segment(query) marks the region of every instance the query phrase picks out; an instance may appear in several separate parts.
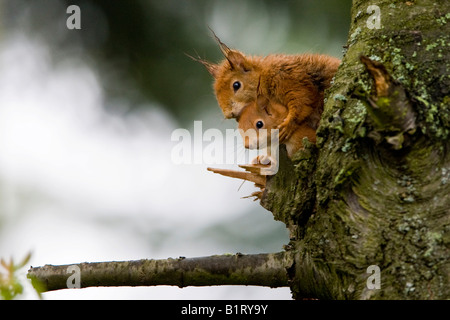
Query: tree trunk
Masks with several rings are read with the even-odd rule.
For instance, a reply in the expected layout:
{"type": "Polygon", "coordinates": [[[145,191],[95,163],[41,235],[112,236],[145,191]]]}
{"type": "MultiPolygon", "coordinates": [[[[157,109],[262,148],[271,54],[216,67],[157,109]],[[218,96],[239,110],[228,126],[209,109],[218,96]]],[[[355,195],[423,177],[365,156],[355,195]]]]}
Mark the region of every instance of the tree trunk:
{"type": "MultiPolygon", "coordinates": [[[[317,134],[317,145],[305,143],[305,148],[288,160],[285,149],[281,148],[278,174],[266,178],[261,204],[273,213],[275,218],[285,223],[290,231],[291,239],[284,252],[259,258],[258,263],[277,275],[277,285],[289,285],[294,298],[345,299],[449,299],[450,245],[450,160],[448,139],[450,134],[450,38],[450,2],[426,0],[416,1],[354,0],[350,33],[343,61],[327,94],[324,111],[317,134]],[[279,276],[280,271],[286,270],[287,277],[279,276]]],[[[55,268],[32,268],[29,272],[30,278],[46,282],[53,274],[67,269],[55,268]]],[[[216,257],[202,261],[201,273],[217,273],[216,257]]],[[[239,258],[225,258],[228,264],[240,264],[230,268],[233,272],[246,269],[239,258]]],[[[157,262],[189,269],[199,261],[180,262],[157,262]]],[[[217,276],[205,282],[197,277],[192,285],[217,285],[217,276]]],[[[93,285],[111,285],[102,273],[103,282],[92,280],[93,285]]],[[[220,277],[229,277],[229,271],[221,269],[220,277]]],[[[179,285],[176,279],[167,279],[167,284],[179,285]]],[[[65,287],[64,281],[59,278],[59,285],[52,289],[65,287]]],[[[155,271],[141,271],[141,278],[155,271]]],[[[110,277],[116,277],[114,269],[108,273],[110,277]]],[[[239,284],[247,284],[239,275],[239,284]]],[[[155,285],[138,282],[133,285],[155,285]]]]}
{"type": "Polygon", "coordinates": [[[318,142],[297,153],[291,162],[285,158],[280,161],[280,173],[269,178],[261,204],[274,213],[275,218],[286,223],[291,229],[290,251],[294,256],[295,263],[289,271],[293,298],[312,297],[323,299],[449,299],[450,189],[450,158],[449,154],[450,104],[449,85],[450,53],[450,1],[408,1],[400,2],[355,0],[352,9],[352,23],[344,58],[328,94],[318,134],[318,142]],[[377,12],[373,5],[379,6],[380,29],[376,29],[377,12]],[[378,290],[373,281],[380,270],[378,290]]]}

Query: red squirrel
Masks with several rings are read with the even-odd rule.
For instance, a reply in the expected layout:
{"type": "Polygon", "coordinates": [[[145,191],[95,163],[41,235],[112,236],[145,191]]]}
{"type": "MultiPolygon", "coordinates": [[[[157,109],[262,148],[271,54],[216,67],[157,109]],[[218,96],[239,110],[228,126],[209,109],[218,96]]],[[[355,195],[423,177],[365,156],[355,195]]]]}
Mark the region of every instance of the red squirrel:
{"type": "MultiPolygon", "coordinates": [[[[270,150],[269,146],[274,133],[273,130],[278,128],[288,114],[288,108],[281,104],[272,102],[263,96],[258,96],[257,100],[245,107],[237,119],[238,121],[238,127],[241,131],[245,148],[253,149],[260,148],[266,148],[270,150]],[[250,129],[255,130],[256,134],[245,134],[250,129]]],[[[316,143],[316,136],[315,134],[318,123],[314,121],[305,121],[300,124],[296,124],[294,132],[282,143],[286,145],[288,157],[291,158],[294,153],[303,147],[302,139],[306,136],[310,142],[316,143]]],[[[257,163],[268,164],[268,161],[271,161],[269,153],[268,158],[265,156],[256,159],[252,162],[257,163]]]]}
{"type": "Polygon", "coordinates": [[[258,96],[263,96],[276,106],[281,105],[287,108],[286,117],[278,124],[280,144],[290,137],[304,121],[316,122],[320,119],[323,108],[324,91],[330,86],[331,80],[335,74],[340,63],[339,59],[330,56],[318,54],[302,54],[296,55],[272,54],[264,57],[256,56],[248,56],[238,51],[229,48],[214,35],[225,58],[221,63],[215,64],[199,58],[192,58],[204,65],[208,71],[215,79],[214,86],[215,93],[218,103],[226,118],[239,118],[245,107],[255,102],[258,96]]]}

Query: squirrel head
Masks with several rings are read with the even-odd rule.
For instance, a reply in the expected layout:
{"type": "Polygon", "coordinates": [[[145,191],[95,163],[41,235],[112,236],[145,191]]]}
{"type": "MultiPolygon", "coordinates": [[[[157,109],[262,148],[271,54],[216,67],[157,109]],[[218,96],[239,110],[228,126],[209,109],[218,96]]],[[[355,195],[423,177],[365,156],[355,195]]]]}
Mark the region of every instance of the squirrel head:
{"type": "Polygon", "coordinates": [[[240,117],[239,116],[245,106],[256,99],[256,94],[259,81],[259,70],[253,59],[236,50],[232,50],[227,46],[213,33],[216,40],[225,58],[222,62],[215,64],[199,58],[191,58],[204,65],[207,70],[214,78],[214,88],[216,97],[224,115],[227,119],[240,117]]]}
{"type": "Polygon", "coordinates": [[[287,115],[288,111],[287,107],[276,102],[270,101],[266,98],[260,95],[254,102],[246,105],[237,119],[238,121],[238,127],[243,138],[245,148],[253,149],[266,147],[271,142],[267,140],[273,135],[272,130],[276,130],[283,121],[287,115]]]}

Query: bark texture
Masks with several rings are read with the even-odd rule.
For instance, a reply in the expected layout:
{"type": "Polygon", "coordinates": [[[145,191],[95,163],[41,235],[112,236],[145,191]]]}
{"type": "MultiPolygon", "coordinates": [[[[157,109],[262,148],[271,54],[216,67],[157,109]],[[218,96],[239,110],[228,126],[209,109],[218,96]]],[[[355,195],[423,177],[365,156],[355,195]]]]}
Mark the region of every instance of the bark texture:
{"type": "Polygon", "coordinates": [[[279,174],[268,179],[261,203],[278,219],[290,226],[291,234],[290,250],[295,262],[290,271],[291,288],[294,298],[313,297],[326,299],[450,299],[449,275],[450,271],[450,158],[449,154],[450,106],[449,83],[450,65],[450,3],[446,1],[367,1],[355,0],[352,9],[352,23],[344,58],[328,94],[318,134],[318,142],[297,153],[293,160],[283,159],[279,174]],[[381,289],[369,289],[367,268],[373,264],[380,268],[381,289]],[[380,29],[369,29],[367,22],[373,13],[366,11],[371,4],[380,7],[380,29]]]}

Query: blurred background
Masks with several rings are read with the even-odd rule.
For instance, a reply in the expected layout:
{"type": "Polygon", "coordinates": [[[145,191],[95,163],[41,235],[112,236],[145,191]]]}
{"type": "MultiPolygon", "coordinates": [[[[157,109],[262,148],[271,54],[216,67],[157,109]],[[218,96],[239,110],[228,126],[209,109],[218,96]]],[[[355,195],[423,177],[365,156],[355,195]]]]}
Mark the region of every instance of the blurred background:
{"type": "MultiPolygon", "coordinates": [[[[218,62],[222,55],[208,28],[212,29],[228,46],[253,55],[313,52],[341,57],[349,26],[351,0],[256,1],[182,0],[78,0],[0,0],[0,257],[19,260],[31,251],[30,265],[58,264],[151,258],[160,259],[179,256],[194,257],[236,252],[249,253],[278,252],[289,241],[287,229],[256,202],[242,198],[256,191],[252,184],[216,175],[206,170],[207,164],[174,164],[170,155],[175,144],[170,136],[176,128],[184,128],[192,132],[195,119],[203,121],[203,130],[236,128],[235,120],[224,120],[212,90],[212,79],[203,66],[187,57],[185,53],[218,62]],[[68,30],[66,22],[71,15],[65,11],[73,3],[81,8],[81,30],[68,30]]],[[[43,299],[291,299],[289,288],[225,287],[198,288],[157,287],[141,288],[94,288],[79,290],[63,290],[44,294],[43,299]]],[[[27,285],[21,298],[34,299],[38,296],[27,285]]],[[[20,273],[25,285],[26,266],[20,273]]],[[[237,154],[247,154],[241,145],[237,154]]]]}

